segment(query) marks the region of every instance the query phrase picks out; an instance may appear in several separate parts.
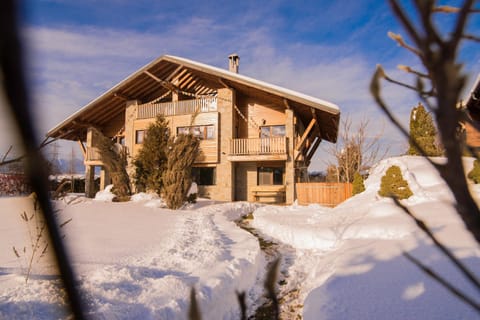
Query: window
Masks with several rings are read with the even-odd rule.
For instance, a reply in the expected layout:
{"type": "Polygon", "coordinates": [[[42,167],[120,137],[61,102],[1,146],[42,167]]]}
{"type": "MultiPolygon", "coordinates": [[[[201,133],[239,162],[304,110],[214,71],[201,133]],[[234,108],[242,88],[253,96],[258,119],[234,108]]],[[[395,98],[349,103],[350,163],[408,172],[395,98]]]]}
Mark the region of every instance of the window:
{"type": "Polygon", "coordinates": [[[283,167],[259,167],[257,170],[257,184],[260,185],[283,185],[284,169],[283,167]]]}
{"type": "Polygon", "coordinates": [[[190,133],[201,140],[210,140],[215,139],[215,129],[214,125],[203,125],[201,126],[177,127],[177,135],[182,134],[186,134],[190,133]]]}
{"type": "Polygon", "coordinates": [[[146,130],[136,130],[135,135],[135,143],[138,144],[143,144],[145,136],[146,136],[146,130]]]}
{"type": "Polygon", "coordinates": [[[285,136],[285,125],[274,125],[272,126],[263,126],[259,129],[261,129],[260,136],[262,138],[281,137],[285,136]]]}
{"type": "Polygon", "coordinates": [[[195,182],[199,185],[215,185],[216,183],[216,168],[214,167],[193,167],[192,170],[192,175],[194,182],[195,182]]]}

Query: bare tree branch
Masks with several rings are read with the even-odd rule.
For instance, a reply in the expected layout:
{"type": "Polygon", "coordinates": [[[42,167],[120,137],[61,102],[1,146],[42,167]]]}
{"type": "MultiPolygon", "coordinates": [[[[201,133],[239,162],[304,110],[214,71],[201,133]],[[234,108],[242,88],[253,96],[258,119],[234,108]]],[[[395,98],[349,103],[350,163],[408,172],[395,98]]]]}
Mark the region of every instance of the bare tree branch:
{"type": "Polygon", "coordinates": [[[31,185],[36,194],[44,217],[54,250],[56,261],[59,268],[61,278],[66,291],[70,309],[77,320],[85,318],[80,290],[77,286],[75,274],[64,246],[55,216],[52,204],[49,198],[47,169],[42,165],[43,159],[38,149],[37,138],[32,117],[23,61],[23,52],[19,32],[17,1],[11,0],[0,1],[0,42],[2,46],[0,52],[0,71],[3,77],[2,83],[8,107],[12,113],[14,122],[27,156],[26,168],[31,185]]]}
{"type": "MultiPolygon", "coordinates": [[[[10,146],[9,148],[2,158],[0,162],[0,166],[2,166],[14,163],[19,162],[25,159],[27,156],[26,154],[10,159],[6,160],[7,157],[11,150],[12,150],[13,146],[10,146]]],[[[58,140],[57,138],[51,139],[47,137],[40,144],[37,148],[38,153],[42,148],[43,148],[54,142],[58,140]]]]}
{"type": "Polygon", "coordinates": [[[421,38],[420,36],[415,29],[413,25],[400,7],[396,0],[390,0],[389,2],[392,9],[392,10],[399,19],[409,35],[413,40],[416,45],[419,46],[421,42],[421,38]]]}
{"type": "Polygon", "coordinates": [[[463,34],[462,37],[464,39],[473,41],[478,42],[480,42],[480,37],[474,35],[468,34],[463,34]]]}
{"type": "Polygon", "coordinates": [[[408,73],[412,73],[412,74],[416,75],[421,78],[431,79],[430,75],[417,71],[408,66],[403,65],[399,65],[396,67],[400,70],[404,71],[408,73]]]}
{"type": "Polygon", "coordinates": [[[474,4],[474,0],[465,0],[465,1],[459,12],[456,25],[450,41],[450,45],[452,49],[457,48],[464,32],[465,28],[469,15],[471,12],[473,4],[474,4]]]}

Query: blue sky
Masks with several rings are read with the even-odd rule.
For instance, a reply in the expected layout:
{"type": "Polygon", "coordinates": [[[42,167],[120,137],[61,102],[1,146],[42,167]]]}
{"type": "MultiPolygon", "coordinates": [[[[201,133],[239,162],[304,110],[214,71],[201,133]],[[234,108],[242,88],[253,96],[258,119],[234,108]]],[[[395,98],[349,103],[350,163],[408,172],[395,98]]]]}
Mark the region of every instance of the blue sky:
{"type": "MultiPolygon", "coordinates": [[[[382,64],[389,74],[408,81],[409,77],[396,70],[398,64],[418,66],[417,60],[387,37],[387,31],[405,34],[391,13],[387,2],[377,0],[339,1],[148,1],[108,0],[104,1],[84,0],[30,0],[24,2],[24,32],[29,48],[29,72],[39,130],[42,134],[140,67],[163,54],[176,55],[227,69],[227,56],[236,51],[240,56],[240,73],[330,101],[340,106],[343,117],[350,117],[354,124],[366,118],[370,119],[370,131],[373,136],[383,128],[385,144],[390,145],[392,154],[406,151],[406,143],[378,109],[370,97],[367,87],[376,64],[382,64]]],[[[385,95],[401,121],[407,125],[410,108],[418,102],[414,95],[399,88],[391,87],[385,89],[385,95]]],[[[480,53],[474,45],[465,45],[460,57],[472,82],[480,70],[480,53]]],[[[320,150],[315,157],[310,169],[316,170],[326,166],[322,160],[324,153],[320,150]]],[[[480,23],[478,18],[470,22],[469,31],[478,34],[480,23]]],[[[443,17],[440,26],[441,30],[448,30],[452,19],[443,17]]],[[[440,4],[456,5],[459,1],[444,1],[440,4]]],[[[407,9],[411,11],[410,1],[404,1],[407,9]]],[[[70,148],[64,148],[64,154],[70,154],[70,148]]],[[[9,126],[0,122],[5,131],[9,126]]],[[[2,144],[0,151],[7,148],[2,144]]]]}

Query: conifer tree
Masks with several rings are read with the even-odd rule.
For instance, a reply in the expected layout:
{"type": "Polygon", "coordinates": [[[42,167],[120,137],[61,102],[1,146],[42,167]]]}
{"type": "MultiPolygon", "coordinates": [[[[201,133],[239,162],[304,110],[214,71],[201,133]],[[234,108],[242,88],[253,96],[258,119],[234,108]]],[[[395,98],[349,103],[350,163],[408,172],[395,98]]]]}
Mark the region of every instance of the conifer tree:
{"type": "Polygon", "coordinates": [[[101,131],[95,128],[92,128],[94,139],[97,142],[98,150],[101,156],[103,165],[104,165],[110,174],[113,186],[112,192],[116,195],[118,200],[126,200],[131,194],[129,177],[126,168],[127,162],[125,150],[120,145],[116,144],[109,138],[103,135],[101,131]]]}
{"type": "Polygon", "coordinates": [[[167,161],[167,148],[170,132],[167,121],[162,115],[158,115],[155,122],[148,127],[143,143],[142,147],[134,161],[135,171],[135,184],[137,191],[142,191],[151,190],[160,194],[162,187],[162,179],[163,171],[165,170],[167,161]]]}
{"type": "Polygon", "coordinates": [[[419,103],[418,106],[413,108],[410,115],[410,142],[407,154],[412,155],[438,156],[442,155],[441,149],[436,141],[437,137],[437,131],[430,113],[426,111],[423,105],[419,103]],[[423,154],[416,148],[412,142],[414,139],[426,154],[423,154]]]}
{"type": "Polygon", "coordinates": [[[199,140],[191,134],[181,134],[176,137],[170,137],[168,144],[168,151],[166,167],[162,177],[163,185],[163,196],[167,206],[171,209],[177,209],[181,207],[187,199],[187,194],[192,183],[192,179],[191,168],[198,154],[199,144],[199,140]]]}
{"type": "Polygon", "coordinates": [[[378,194],[383,197],[395,197],[399,199],[404,199],[408,198],[413,195],[412,191],[410,189],[406,180],[404,180],[399,166],[393,165],[388,168],[385,174],[381,179],[381,185],[378,194]]]}
{"type": "Polygon", "coordinates": [[[352,194],[355,195],[365,191],[364,181],[363,177],[359,172],[355,172],[354,174],[353,181],[353,187],[352,194]]]}

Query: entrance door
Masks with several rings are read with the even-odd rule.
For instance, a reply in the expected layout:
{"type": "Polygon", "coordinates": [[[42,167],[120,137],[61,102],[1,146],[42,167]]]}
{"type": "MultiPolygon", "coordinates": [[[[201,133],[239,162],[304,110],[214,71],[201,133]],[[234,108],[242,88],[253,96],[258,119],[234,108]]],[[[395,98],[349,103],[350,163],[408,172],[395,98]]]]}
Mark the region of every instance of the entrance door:
{"type": "Polygon", "coordinates": [[[235,166],[235,200],[238,201],[246,201],[248,200],[247,193],[248,192],[247,187],[247,166],[237,163],[235,166]]]}

